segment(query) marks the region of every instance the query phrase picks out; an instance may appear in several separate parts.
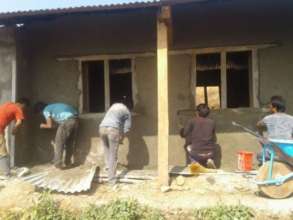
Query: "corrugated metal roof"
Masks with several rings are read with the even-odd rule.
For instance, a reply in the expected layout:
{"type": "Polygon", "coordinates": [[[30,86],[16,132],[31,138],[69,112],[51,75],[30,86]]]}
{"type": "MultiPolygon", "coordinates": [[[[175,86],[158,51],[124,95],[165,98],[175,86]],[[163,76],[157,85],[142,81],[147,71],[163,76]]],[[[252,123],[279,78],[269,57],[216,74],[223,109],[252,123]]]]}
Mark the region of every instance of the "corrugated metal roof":
{"type": "Polygon", "coordinates": [[[139,1],[137,0],[135,1],[126,2],[122,1],[121,3],[115,4],[103,4],[74,7],[58,8],[52,9],[30,10],[22,11],[4,12],[0,13],[0,21],[27,17],[41,16],[45,16],[63,14],[80,13],[111,10],[126,9],[130,9],[150,7],[156,7],[160,6],[164,4],[180,4],[190,2],[194,2],[203,1],[205,0],[145,0],[139,1]]]}
{"type": "Polygon", "coordinates": [[[6,0],[8,4],[1,4],[0,7],[0,13],[16,12],[20,11],[37,10],[48,10],[52,9],[76,7],[86,6],[109,5],[120,4],[124,4],[138,2],[149,2],[154,0],[69,0],[60,0],[56,1],[42,0],[44,1],[36,0],[27,0],[23,1],[19,0],[6,0]]]}

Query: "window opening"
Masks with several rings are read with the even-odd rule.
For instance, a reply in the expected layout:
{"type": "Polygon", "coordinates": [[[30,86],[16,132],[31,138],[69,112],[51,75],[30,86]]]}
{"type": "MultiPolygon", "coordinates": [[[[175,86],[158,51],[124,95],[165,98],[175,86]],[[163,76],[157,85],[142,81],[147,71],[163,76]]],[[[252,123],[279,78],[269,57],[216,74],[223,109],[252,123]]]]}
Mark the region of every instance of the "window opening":
{"type": "Polygon", "coordinates": [[[124,102],[131,110],[133,105],[132,90],[132,59],[112,59],[114,60],[91,61],[82,62],[83,74],[82,78],[83,82],[83,112],[88,113],[101,113],[105,112],[109,104],[111,105],[118,102],[124,102]],[[110,68],[104,68],[108,66],[110,68]]]}
{"type": "Polygon", "coordinates": [[[251,56],[251,52],[228,52],[227,55],[227,108],[250,107],[250,90],[249,83],[250,79],[249,74],[250,74],[249,67],[249,60],[251,56]]]}
{"type": "Polygon", "coordinates": [[[110,104],[112,104],[118,102],[123,102],[131,109],[133,105],[132,94],[132,75],[131,60],[129,59],[121,59],[117,60],[110,60],[109,62],[110,78],[110,104]]]}
{"type": "Polygon", "coordinates": [[[84,76],[83,77],[84,108],[84,112],[88,112],[92,113],[97,112],[104,112],[105,110],[105,87],[104,66],[104,61],[89,61],[91,62],[87,62],[83,63],[84,76]]]}

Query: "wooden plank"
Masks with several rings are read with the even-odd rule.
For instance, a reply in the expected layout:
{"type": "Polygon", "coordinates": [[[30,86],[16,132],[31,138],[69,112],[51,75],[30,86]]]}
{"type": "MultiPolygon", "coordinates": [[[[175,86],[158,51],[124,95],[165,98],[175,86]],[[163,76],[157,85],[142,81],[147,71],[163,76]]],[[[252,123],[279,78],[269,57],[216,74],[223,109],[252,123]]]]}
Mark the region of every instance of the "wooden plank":
{"type": "Polygon", "coordinates": [[[221,54],[221,108],[227,108],[227,63],[226,52],[222,51],[221,54]]]}
{"type": "Polygon", "coordinates": [[[226,52],[233,52],[250,51],[254,49],[262,49],[274,47],[279,46],[278,44],[274,43],[267,43],[269,44],[264,44],[248,45],[236,46],[238,45],[232,46],[224,46],[214,47],[200,48],[180,49],[174,50],[170,50],[169,53],[170,55],[187,54],[197,54],[215,53],[226,52]]]}
{"type": "Polygon", "coordinates": [[[83,99],[83,78],[82,67],[82,63],[81,61],[77,61],[78,63],[78,71],[79,75],[77,84],[77,88],[79,93],[79,101],[78,105],[79,113],[82,114],[83,112],[83,104],[84,106],[83,99]]]}
{"type": "Polygon", "coordinates": [[[158,101],[158,178],[160,186],[165,186],[169,185],[169,181],[168,164],[169,157],[168,153],[169,149],[169,113],[168,90],[168,28],[166,23],[158,20],[157,23],[157,71],[158,101]]]}
{"type": "MultiPolygon", "coordinates": [[[[250,51],[254,49],[262,49],[274,47],[278,46],[278,44],[274,43],[270,43],[266,44],[246,45],[239,46],[235,45],[236,46],[225,46],[201,48],[187,48],[183,49],[169,50],[169,55],[191,54],[194,54],[199,53],[197,54],[214,53],[224,51],[235,52],[246,51],[250,51]]],[[[129,59],[137,57],[151,57],[156,56],[156,53],[152,51],[143,51],[145,52],[137,53],[128,53],[106,54],[97,54],[87,55],[67,56],[63,56],[55,58],[59,61],[68,61],[72,60],[87,61],[95,60],[116,59],[125,59],[129,58],[129,59]]]]}
{"type": "Polygon", "coordinates": [[[58,61],[68,61],[72,60],[87,61],[92,61],[110,59],[130,59],[138,57],[151,57],[156,55],[155,52],[144,52],[140,53],[130,53],[112,54],[98,54],[79,56],[70,56],[66,57],[66,56],[57,58],[58,61]]]}
{"type": "MultiPolygon", "coordinates": [[[[153,180],[157,178],[157,172],[156,172],[153,170],[117,170],[116,177],[122,179],[128,179],[145,180],[153,180]]],[[[100,170],[100,171],[96,173],[96,177],[103,178],[107,178],[109,173],[103,170],[100,170]]]]}
{"type": "Polygon", "coordinates": [[[252,91],[253,107],[258,108],[259,106],[259,72],[258,55],[258,51],[257,49],[253,49],[252,52],[252,91]]]}
{"type": "Polygon", "coordinates": [[[216,173],[219,171],[215,169],[209,169],[204,167],[199,164],[194,164],[192,165],[196,167],[195,171],[192,172],[192,171],[189,164],[189,166],[170,166],[169,169],[169,173],[172,175],[179,175],[188,176],[192,176],[196,174],[216,173]]]}
{"type": "Polygon", "coordinates": [[[136,65],[135,58],[132,58],[131,61],[131,68],[132,84],[132,92],[133,106],[135,106],[136,105],[138,101],[137,99],[138,95],[138,91],[136,81],[136,65]]]}
{"type": "Polygon", "coordinates": [[[105,112],[109,109],[110,105],[110,75],[109,64],[109,60],[104,60],[104,78],[105,100],[105,112]]]}
{"type": "Polygon", "coordinates": [[[79,67],[81,72],[82,72],[81,77],[81,81],[82,81],[80,86],[81,90],[82,88],[80,98],[81,99],[83,100],[80,100],[80,106],[78,106],[82,109],[81,112],[84,113],[88,113],[89,111],[89,80],[88,65],[87,63],[83,63],[83,65],[81,61],[79,61],[80,65],[79,67]]]}

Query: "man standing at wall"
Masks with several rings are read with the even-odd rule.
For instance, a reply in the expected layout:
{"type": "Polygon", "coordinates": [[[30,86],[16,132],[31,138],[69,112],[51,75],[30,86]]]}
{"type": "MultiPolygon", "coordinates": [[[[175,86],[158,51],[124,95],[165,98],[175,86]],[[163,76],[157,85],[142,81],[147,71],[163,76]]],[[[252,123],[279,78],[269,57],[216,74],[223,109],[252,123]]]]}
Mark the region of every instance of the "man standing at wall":
{"type": "Polygon", "coordinates": [[[24,109],[29,106],[29,101],[24,98],[20,98],[16,103],[10,102],[8,102],[0,106],[0,157],[2,158],[6,158],[7,160],[7,169],[3,174],[5,175],[9,175],[10,171],[9,170],[9,163],[8,165],[9,160],[8,159],[9,153],[8,149],[6,145],[5,134],[5,128],[13,121],[15,121],[15,124],[12,130],[12,134],[14,135],[16,134],[24,119],[24,109]]]}
{"type": "Polygon", "coordinates": [[[114,103],[107,112],[99,127],[99,131],[102,143],[104,149],[105,161],[106,168],[108,169],[108,181],[110,185],[115,185],[117,181],[116,175],[116,171],[118,160],[118,148],[120,143],[122,142],[125,135],[131,128],[131,114],[127,106],[121,103],[114,103]]]}
{"type": "Polygon", "coordinates": [[[64,162],[66,167],[71,167],[71,158],[74,152],[74,145],[77,131],[78,127],[78,113],[76,109],[69,105],[62,103],[56,103],[47,105],[40,102],[35,105],[35,113],[42,113],[46,120],[46,123],[41,123],[40,126],[41,129],[50,129],[54,127],[54,123],[58,125],[57,132],[55,138],[55,142],[54,157],[53,162],[56,168],[63,169],[63,163],[62,158],[64,149],[66,153],[65,156],[65,160],[64,162]]]}

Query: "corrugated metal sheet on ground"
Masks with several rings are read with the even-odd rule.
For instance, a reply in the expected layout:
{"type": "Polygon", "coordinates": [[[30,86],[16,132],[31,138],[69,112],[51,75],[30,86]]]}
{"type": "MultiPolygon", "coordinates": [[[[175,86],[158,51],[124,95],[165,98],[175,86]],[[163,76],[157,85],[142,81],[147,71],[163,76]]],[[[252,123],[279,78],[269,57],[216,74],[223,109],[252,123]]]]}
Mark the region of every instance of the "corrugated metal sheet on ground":
{"type": "Polygon", "coordinates": [[[78,167],[66,170],[59,170],[52,166],[48,167],[48,168],[28,176],[21,178],[23,180],[41,188],[47,189],[58,192],[67,193],[77,193],[89,190],[91,187],[92,182],[96,172],[96,166],[83,165],[78,167]]]}

